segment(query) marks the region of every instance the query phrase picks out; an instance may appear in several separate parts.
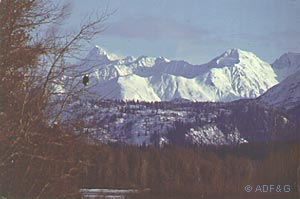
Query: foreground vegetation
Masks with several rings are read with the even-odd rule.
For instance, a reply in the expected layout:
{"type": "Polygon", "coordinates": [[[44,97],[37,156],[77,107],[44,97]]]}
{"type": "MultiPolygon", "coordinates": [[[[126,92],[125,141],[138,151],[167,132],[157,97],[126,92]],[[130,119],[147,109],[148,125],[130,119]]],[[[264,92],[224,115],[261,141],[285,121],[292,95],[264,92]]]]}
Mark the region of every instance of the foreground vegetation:
{"type": "MultiPolygon", "coordinates": [[[[98,143],[88,144],[83,137],[75,137],[70,134],[48,129],[49,136],[45,137],[38,136],[31,138],[31,142],[25,143],[22,150],[15,152],[14,156],[7,160],[7,164],[0,167],[0,192],[9,198],[51,198],[55,197],[72,198],[78,197],[79,188],[120,188],[143,189],[148,188],[152,190],[138,197],[149,198],[153,195],[167,197],[198,198],[199,196],[240,195],[248,196],[244,189],[245,185],[291,185],[291,193],[284,193],[274,194],[282,197],[296,195],[298,191],[299,179],[297,175],[299,171],[300,147],[299,142],[259,144],[250,144],[232,147],[214,147],[208,148],[167,146],[163,148],[129,146],[113,144],[102,144],[98,143]]],[[[14,138],[0,142],[0,154],[6,154],[14,138]]]]}
{"type": "Polygon", "coordinates": [[[291,185],[291,191],[296,193],[299,180],[297,177],[297,171],[299,168],[300,150],[299,143],[274,143],[269,145],[261,144],[255,144],[233,147],[203,148],[198,148],[169,146],[162,149],[154,148],[138,148],[131,146],[98,146],[99,150],[92,149],[90,153],[91,161],[95,166],[89,168],[82,185],[89,188],[100,187],[114,188],[118,187],[125,188],[150,188],[152,192],[148,195],[179,196],[183,198],[216,195],[246,195],[244,188],[247,185],[291,185]]]}

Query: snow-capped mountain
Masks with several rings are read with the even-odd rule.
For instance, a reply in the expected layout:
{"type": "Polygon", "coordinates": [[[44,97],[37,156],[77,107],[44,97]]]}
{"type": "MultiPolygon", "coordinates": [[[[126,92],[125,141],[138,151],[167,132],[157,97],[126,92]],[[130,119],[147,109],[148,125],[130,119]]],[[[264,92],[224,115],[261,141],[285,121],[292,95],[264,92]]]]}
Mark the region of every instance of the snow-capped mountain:
{"type": "Polygon", "coordinates": [[[264,94],[259,98],[259,100],[268,105],[273,106],[279,108],[286,109],[288,110],[300,105],[300,70],[297,70],[299,71],[289,76],[277,85],[270,89],[264,94]]]}
{"type": "Polygon", "coordinates": [[[263,61],[255,55],[253,53],[244,51],[237,49],[233,49],[226,52],[205,65],[209,68],[209,72],[204,75],[206,75],[205,82],[214,86],[218,93],[222,93],[217,101],[231,101],[240,98],[253,98],[259,96],[267,90],[274,85],[279,82],[275,79],[276,75],[269,64],[263,61]],[[224,93],[226,97],[223,97],[224,93]]]}
{"type": "Polygon", "coordinates": [[[140,56],[139,58],[129,57],[113,60],[109,56],[102,48],[96,46],[80,64],[82,71],[87,71],[86,73],[90,74],[91,85],[95,85],[89,89],[103,98],[110,99],[121,99],[151,101],[169,101],[173,99],[183,98],[193,101],[230,101],[242,98],[254,98],[259,96],[272,86],[278,83],[276,79],[276,75],[270,65],[259,58],[252,53],[237,49],[228,50],[220,56],[206,64],[198,65],[193,65],[183,61],[172,61],[162,57],[154,57],[140,56]]]}
{"type": "MultiPolygon", "coordinates": [[[[297,125],[298,121],[287,112],[283,112],[261,104],[262,103],[277,107],[288,107],[300,106],[300,71],[290,76],[277,85],[276,74],[271,66],[257,57],[252,53],[237,49],[229,50],[207,63],[200,65],[193,65],[183,61],[169,60],[163,57],[153,57],[141,56],[137,58],[129,57],[114,59],[104,50],[97,46],[90,51],[87,57],[78,64],[76,68],[82,74],[89,74],[91,83],[86,87],[82,86],[84,94],[70,99],[60,122],[69,121],[81,121],[80,126],[76,123],[70,127],[80,133],[104,142],[118,142],[141,145],[185,144],[202,145],[234,145],[249,142],[299,138],[297,125]],[[255,98],[266,91],[268,91],[257,99],[247,99],[232,101],[241,98],[255,98]],[[101,98],[91,98],[95,94],[101,98]],[[228,101],[215,103],[211,101],[228,101]],[[130,101],[119,100],[124,98],[130,101]]],[[[82,77],[77,77],[80,83],[82,77]]],[[[294,66],[294,63],[286,66],[294,66]]]]}
{"type": "Polygon", "coordinates": [[[274,70],[277,75],[277,80],[280,82],[286,78],[287,77],[293,74],[297,71],[300,70],[300,53],[295,53],[289,52],[284,54],[272,64],[272,66],[274,70]]]}

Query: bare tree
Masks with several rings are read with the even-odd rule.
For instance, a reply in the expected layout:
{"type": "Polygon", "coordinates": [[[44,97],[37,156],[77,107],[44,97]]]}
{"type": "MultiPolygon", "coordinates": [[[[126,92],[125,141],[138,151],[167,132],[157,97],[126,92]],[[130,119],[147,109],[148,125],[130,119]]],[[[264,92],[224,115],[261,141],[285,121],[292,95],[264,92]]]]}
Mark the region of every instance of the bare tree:
{"type": "MultiPolygon", "coordinates": [[[[61,158],[55,153],[62,153],[63,149],[67,153],[72,153],[72,150],[67,150],[71,143],[78,143],[73,134],[54,128],[48,127],[56,122],[65,110],[66,105],[73,95],[78,95],[83,89],[79,85],[81,80],[80,78],[85,71],[74,71],[74,65],[70,64],[69,60],[79,56],[81,47],[95,36],[104,30],[104,23],[109,16],[107,9],[81,23],[78,31],[72,32],[61,31],[64,21],[69,14],[67,5],[57,5],[50,1],[42,0],[0,0],[0,7],[0,108],[0,120],[1,124],[0,133],[0,193],[20,197],[42,197],[46,195],[58,184],[66,180],[73,179],[74,171],[84,167],[85,163],[81,160],[61,158]],[[49,172],[53,171],[46,165],[53,165],[58,168],[54,172],[55,177],[51,176],[45,179],[33,180],[34,176],[44,171],[49,172]],[[65,81],[66,74],[72,74],[71,78],[65,81]],[[56,109],[50,106],[56,102],[56,109]],[[58,91],[59,86],[64,89],[58,91]],[[21,183],[23,188],[18,187],[21,183]]],[[[62,193],[67,194],[65,189],[62,193]]]]}

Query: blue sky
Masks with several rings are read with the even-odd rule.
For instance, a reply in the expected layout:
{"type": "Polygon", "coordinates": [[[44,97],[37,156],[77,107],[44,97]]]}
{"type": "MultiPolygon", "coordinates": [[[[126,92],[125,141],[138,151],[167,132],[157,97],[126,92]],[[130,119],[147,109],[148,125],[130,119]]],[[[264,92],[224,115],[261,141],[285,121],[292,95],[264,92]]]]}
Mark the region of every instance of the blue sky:
{"type": "Polygon", "coordinates": [[[108,20],[105,24],[107,28],[104,32],[95,38],[92,43],[101,46],[108,51],[123,56],[132,55],[136,57],[141,55],[158,56],[163,56],[170,59],[185,60],[195,64],[205,63],[226,50],[233,48],[238,48],[253,52],[265,61],[272,62],[285,52],[300,52],[300,0],[65,0],[72,4],[72,14],[69,20],[69,24],[78,25],[83,18],[90,13],[96,10],[100,11],[107,6],[110,11],[117,10],[108,20]]]}

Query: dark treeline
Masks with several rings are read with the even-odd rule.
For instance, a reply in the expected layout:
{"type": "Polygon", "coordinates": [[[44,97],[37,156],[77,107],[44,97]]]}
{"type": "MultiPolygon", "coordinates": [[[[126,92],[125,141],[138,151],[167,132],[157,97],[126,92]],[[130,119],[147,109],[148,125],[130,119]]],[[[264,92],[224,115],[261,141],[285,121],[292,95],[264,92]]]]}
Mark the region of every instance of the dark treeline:
{"type": "MultiPolygon", "coordinates": [[[[70,139],[70,135],[65,136],[51,132],[53,136],[47,136],[47,140],[39,136],[32,140],[34,144],[13,156],[7,173],[2,175],[0,191],[2,195],[18,198],[24,196],[36,196],[37,192],[41,198],[55,197],[59,196],[67,198],[76,197],[80,188],[117,188],[152,189],[147,195],[180,196],[219,195],[246,194],[244,190],[245,185],[273,184],[278,185],[291,185],[291,191],[296,195],[299,184],[299,177],[297,171],[299,172],[300,146],[298,142],[259,144],[249,144],[231,147],[227,146],[219,147],[191,147],[165,146],[164,148],[131,146],[114,144],[87,144],[83,138],[70,139]]],[[[5,154],[9,141],[0,145],[0,152],[5,154]]]]}
{"type": "Polygon", "coordinates": [[[280,185],[292,185],[292,192],[297,192],[297,170],[299,166],[300,154],[300,148],[299,143],[273,143],[268,145],[262,144],[255,144],[232,147],[211,147],[209,148],[168,146],[160,149],[151,147],[117,146],[89,146],[89,155],[91,162],[94,166],[89,167],[86,176],[83,175],[82,186],[88,188],[136,188],[140,189],[149,188],[155,193],[170,195],[188,195],[193,196],[205,195],[240,194],[245,193],[244,188],[245,185],[273,184],[280,185]]]}

